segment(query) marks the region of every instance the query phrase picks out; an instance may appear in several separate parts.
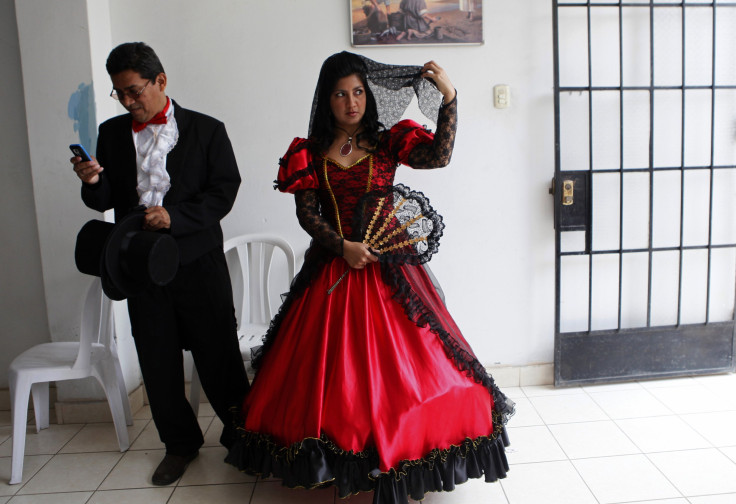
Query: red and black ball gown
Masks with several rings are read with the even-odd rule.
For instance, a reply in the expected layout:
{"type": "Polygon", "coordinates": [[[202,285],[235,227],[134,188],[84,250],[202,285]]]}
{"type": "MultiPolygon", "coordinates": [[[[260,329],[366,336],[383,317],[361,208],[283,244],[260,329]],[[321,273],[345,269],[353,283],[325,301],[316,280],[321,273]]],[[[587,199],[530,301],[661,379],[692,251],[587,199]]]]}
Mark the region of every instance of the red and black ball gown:
{"type": "Polygon", "coordinates": [[[341,256],[342,237],[351,239],[353,214],[360,197],[368,191],[392,186],[398,164],[427,169],[447,161],[455,138],[456,100],[441,109],[436,136],[411,121],[402,121],[382,134],[376,150],[349,166],[313,153],[306,139],[296,138],[281,161],[277,184],[279,190],[295,194],[300,222],[314,238],[303,267],[265,337],[261,355],[255,360],[258,370],[242,409],[241,436],[226,460],[246,472],[282,478],[286,486],[312,488],[334,483],[341,497],[363,491],[374,491],[375,504],[406,503],[408,496],[420,500],[427,491],[451,490],[469,478],[484,477],[489,483],[505,476],[508,466],[503,448],[508,443],[503,424],[513,410],[513,403],[500,392],[463,337],[422,266],[374,263],[361,270],[352,268],[330,295],[328,291],[349,267],[341,256]]]}

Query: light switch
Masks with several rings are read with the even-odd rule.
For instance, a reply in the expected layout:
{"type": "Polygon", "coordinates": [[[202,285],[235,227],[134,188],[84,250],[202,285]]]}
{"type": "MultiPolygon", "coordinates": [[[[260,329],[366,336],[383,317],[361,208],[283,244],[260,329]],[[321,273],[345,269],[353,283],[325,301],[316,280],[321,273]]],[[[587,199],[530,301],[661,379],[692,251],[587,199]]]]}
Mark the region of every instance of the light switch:
{"type": "Polygon", "coordinates": [[[494,107],[501,109],[508,108],[510,105],[510,85],[500,84],[493,87],[494,94],[494,107]]]}

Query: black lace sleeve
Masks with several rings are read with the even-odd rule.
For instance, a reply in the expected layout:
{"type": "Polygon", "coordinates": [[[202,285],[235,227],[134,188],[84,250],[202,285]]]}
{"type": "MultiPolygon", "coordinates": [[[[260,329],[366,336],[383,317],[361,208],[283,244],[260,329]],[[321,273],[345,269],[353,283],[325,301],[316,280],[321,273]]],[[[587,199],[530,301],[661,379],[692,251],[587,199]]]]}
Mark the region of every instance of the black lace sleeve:
{"type": "Polygon", "coordinates": [[[437,122],[437,130],[434,137],[434,141],[430,144],[420,144],[413,148],[408,157],[409,163],[413,168],[422,169],[440,168],[446,166],[450,161],[454,145],[457,125],[457,95],[450,103],[443,105],[440,109],[437,122]]]}
{"type": "Polygon", "coordinates": [[[318,195],[316,189],[306,189],[295,192],[296,213],[301,227],[321,245],[339,256],[343,256],[343,239],[325,219],[320,215],[318,195]]]}

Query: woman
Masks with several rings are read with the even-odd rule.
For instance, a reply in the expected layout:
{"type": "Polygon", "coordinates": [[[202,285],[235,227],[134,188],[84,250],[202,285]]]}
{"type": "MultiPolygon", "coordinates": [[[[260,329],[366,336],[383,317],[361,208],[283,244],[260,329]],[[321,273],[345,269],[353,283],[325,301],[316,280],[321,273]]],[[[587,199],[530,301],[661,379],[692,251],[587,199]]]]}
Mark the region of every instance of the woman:
{"type": "Polygon", "coordinates": [[[313,104],[309,138],[295,138],[281,162],[276,187],[295,196],[298,221],[313,238],[303,266],[264,340],[263,352],[253,361],[258,371],[243,407],[242,435],[226,460],[247,472],[281,477],[286,486],[311,488],[335,484],[341,497],[374,489],[374,504],[407,503],[407,496],[421,500],[427,491],[451,490],[471,476],[493,481],[506,474],[504,421],[514,407],[495,386],[466,343],[422,267],[379,261],[374,249],[352,237],[352,219],[362,195],[371,190],[391,187],[399,162],[417,168],[437,168],[448,164],[454,143],[456,120],[456,93],[445,71],[432,61],[420,68],[383,65],[344,51],[327,59],[322,67],[313,104]],[[397,122],[411,99],[412,86],[424,113],[438,119],[436,136],[411,121],[397,122]]]}

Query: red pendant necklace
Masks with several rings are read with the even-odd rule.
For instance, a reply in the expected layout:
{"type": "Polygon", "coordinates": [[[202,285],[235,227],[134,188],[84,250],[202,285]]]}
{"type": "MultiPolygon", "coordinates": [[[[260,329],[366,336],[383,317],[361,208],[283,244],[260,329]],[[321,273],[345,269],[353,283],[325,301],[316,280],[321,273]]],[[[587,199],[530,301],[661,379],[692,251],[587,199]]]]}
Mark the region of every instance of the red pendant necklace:
{"type": "Polygon", "coordinates": [[[339,152],[342,157],[348,157],[352,152],[353,148],[352,144],[352,140],[356,133],[357,133],[361,126],[358,126],[355,131],[351,134],[346,130],[340,127],[336,126],[335,127],[345,132],[348,136],[347,141],[340,146],[339,152]]]}

